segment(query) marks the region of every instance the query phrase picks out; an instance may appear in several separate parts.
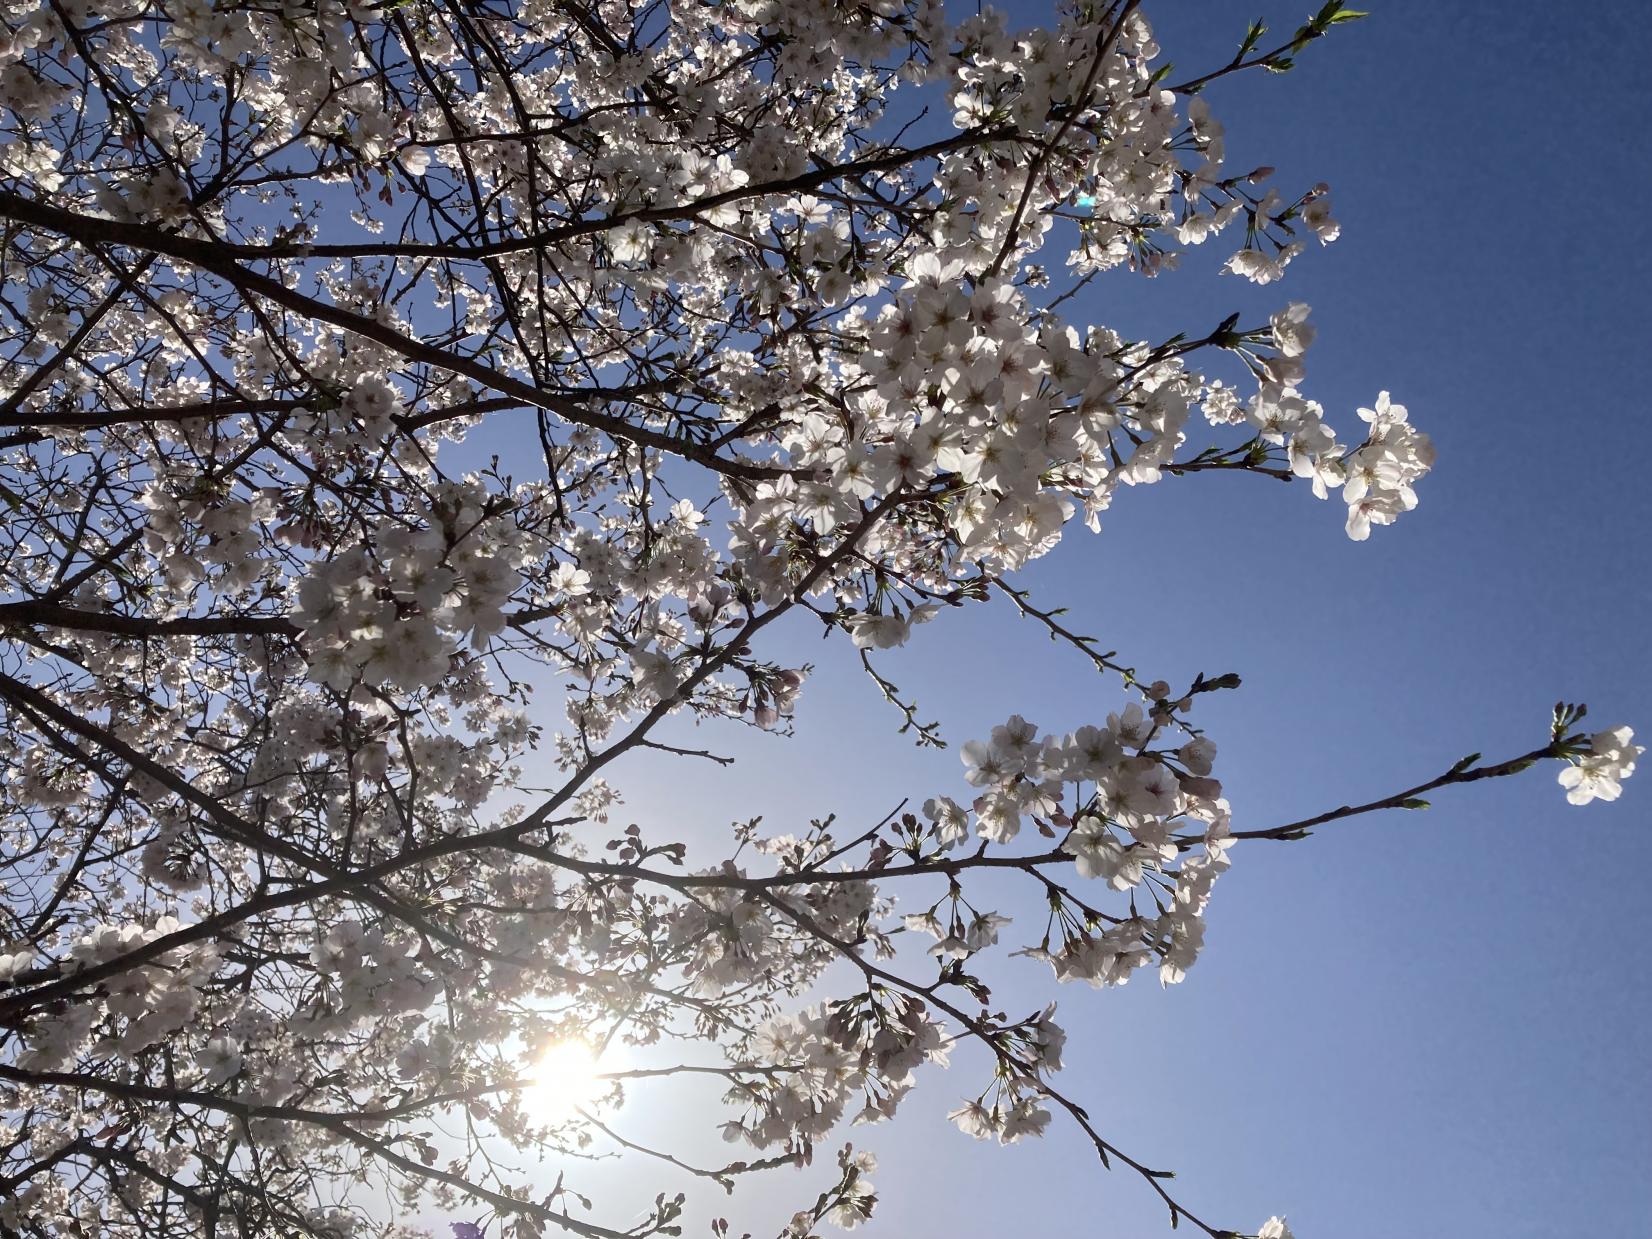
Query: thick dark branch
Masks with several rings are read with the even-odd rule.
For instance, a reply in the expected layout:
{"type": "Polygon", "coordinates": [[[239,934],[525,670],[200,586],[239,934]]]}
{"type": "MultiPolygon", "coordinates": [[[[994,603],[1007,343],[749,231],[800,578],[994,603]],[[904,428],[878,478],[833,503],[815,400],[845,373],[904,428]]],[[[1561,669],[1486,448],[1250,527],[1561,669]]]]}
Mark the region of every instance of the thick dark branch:
{"type": "MultiPolygon", "coordinates": [[[[892,170],[956,150],[1017,139],[1018,131],[1007,125],[986,129],[976,128],[919,147],[895,149],[875,156],[822,166],[796,176],[746,185],[686,202],[640,208],[579,220],[546,230],[473,245],[450,242],[372,242],[313,245],[290,243],[266,245],[216,242],[212,245],[219,258],[229,260],[316,259],[326,260],[377,257],[425,257],[460,261],[488,259],[541,249],[637,223],[661,223],[697,220],[705,211],[774,195],[804,193],[837,180],[892,170]]],[[[0,194],[0,212],[9,213],[9,194],[0,194]]],[[[498,140],[481,136],[478,141],[498,140]]]]}
{"type": "Polygon", "coordinates": [[[0,190],[0,216],[62,235],[84,245],[118,245],[179,260],[222,278],[245,293],[257,295],[303,317],[330,324],[382,345],[406,360],[467,377],[489,389],[557,414],[567,421],[601,431],[610,436],[681,457],[720,473],[756,481],[788,474],[784,467],[727,459],[700,443],[633,423],[591,407],[577,388],[550,393],[474,358],[425,343],[373,318],[298,292],[277,279],[251,271],[226,256],[225,243],[185,237],[148,226],[81,215],[0,190]]]}
{"type": "Polygon", "coordinates": [[[180,636],[254,635],[296,637],[300,630],[284,616],[191,616],[163,619],[87,610],[42,601],[26,600],[0,604],[0,625],[15,623],[41,625],[64,629],[143,638],[180,636]]]}

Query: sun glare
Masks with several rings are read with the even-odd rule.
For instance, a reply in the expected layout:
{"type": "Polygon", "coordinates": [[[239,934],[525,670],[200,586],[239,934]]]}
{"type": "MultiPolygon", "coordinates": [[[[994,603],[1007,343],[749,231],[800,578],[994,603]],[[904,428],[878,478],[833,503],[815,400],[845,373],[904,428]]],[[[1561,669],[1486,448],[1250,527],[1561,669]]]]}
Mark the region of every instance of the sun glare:
{"type": "Polygon", "coordinates": [[[530,1072],[530,1083],[524,1094],[524,1103],[529,1113],[539,1120],[548,1123],[562,1122],[574,1117],[580,1109],[593,1107],[608,1091],[611,1083],[601,1077],[601,1072],[614,1070],[612,1052],[599,1055],[598,1050],[586,1041],[570,1038],[552,1042],[536,1057],[530,1072]]]}

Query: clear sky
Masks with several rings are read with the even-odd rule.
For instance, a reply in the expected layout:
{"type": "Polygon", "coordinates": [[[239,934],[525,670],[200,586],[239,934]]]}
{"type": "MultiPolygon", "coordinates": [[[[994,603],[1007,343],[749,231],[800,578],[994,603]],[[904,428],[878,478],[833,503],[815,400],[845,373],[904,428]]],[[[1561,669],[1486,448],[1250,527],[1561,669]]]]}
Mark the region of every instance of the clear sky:
{"type": "MultiPolygon", "coordinates": [[[[1291,75],[1229,79],[1208,95],[1229,136],[1230,168],[1272,163],[1285,191],[1329,181],[1343,239],[1296,262],[1283,285],[1260,289],[1214,271],[1233,246],[1221,239],[1180,272],[1151,283],[1123,274],[1101,280],[1071,314],[1146,339],[1308,300],[1320,331],[1305,386],[1346,432],[1356,407],[1389,388],[1440,449],[1417,511],[1359,545],[1345,540],[1339,503],[1255,477],[1196,476],[1121,495],[1098,538],[1077,533],[1026,579],[1142,669],[1184,684],[1195,671],[1241,673],[1245,687],[1201,704],[1240,829],[1267,826],[1423,781],[1475,749],[1496,760],[1539,746],[1555,699],[1587,700],[1596,726],[1626,722],[1652,733],[1645,467],[1652,439],[1641,367],[1652,304],[1646,203],[1652,196],[1644,127],[1652,48],[1641,6],[1370,1],[1371,17],[1308,49],[1291,75]]],[[[1175,1168],[1185,1202],[1213,1222],[1245,1228],[1285,1211],[1301,1238],[1640,1236],[1652,1225],[1652,1071],[1647,1058],[1652,897],[1633,870],[1652,836],[1652,768],[1615,804],[1574,808],[1545,767],[1517,779],[1437,794],[1432,811],[1344,822],[1303,843],[1241,845],[1208,913],[1208,948],[1184,985],[1165,991],[1146,973],[1122,990],[1056,989],[1041,966],[1002,969],[1004,1005],[1025,1009],[1056,993],[1070,1035],[1066,1083],[1119,1145],[1149,1163],[1175,1168]]],[[[944,615],[882,665],[954,742],[944,754],[910,749],[839,641],[824,643],[801,621],[782,638],[820,667],[804,694],[794,742],[734,736],[735,773],[672,761],[654,784],[623,777],[632,817],[708,830],[760,810],[777,831],[829,812],[869,825],[905,797],[964,791],[956,747],[1017,710],[1049,730],[1102,720],[1124,697],[1077,658],[997,606],[944,615]]],[[[1103,1239],[1169,1234],[1164,1213],[1138,1179],[1100,1171],[1078,1133],[1055,1122],[1045,1139],[1006,1149],[972,1143],[941,1117],[984,1078],[968,1058],[945,1074],[929,1068],[897,1124],[844,1133],[880,1153],[884,1198],[872,1234],[963,1239],[1035,1232],[1103,1239]]],[[[1167,56],[1185,70],[1220,64],[1257,13],[1288,32],[1307,4],[1184,2],[1149,6],[1167,56]]],[[[795,1209],[818,1188],[821,1175],[764,1185],[753,1198],[795,1209]]],[[[1037,912],[1007,891],[999,910],[1037,912]]],[[[735,1203],[735,1230],[760,1220],[735,1203]]]]}

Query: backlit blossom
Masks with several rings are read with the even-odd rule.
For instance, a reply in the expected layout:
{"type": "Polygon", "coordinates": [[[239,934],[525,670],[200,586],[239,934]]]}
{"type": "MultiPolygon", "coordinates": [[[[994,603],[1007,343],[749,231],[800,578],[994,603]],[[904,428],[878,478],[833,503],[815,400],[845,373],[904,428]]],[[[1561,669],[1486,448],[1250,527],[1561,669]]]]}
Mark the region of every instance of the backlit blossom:
{"type": "Polygon", "coordinates": [[[1622,781],[1634,773],[1637,758],[1645,749],[1632,743],[1633,731],[1630,727],[1620,726],[1597,732],[1590,739],[1590,750],[1560,771],[1558,778],[1560,785],[1567,790],[1567,800],[1573,804],[1582,805],[1596,799],[1611,801],[1620,797],[1622,781]]]}

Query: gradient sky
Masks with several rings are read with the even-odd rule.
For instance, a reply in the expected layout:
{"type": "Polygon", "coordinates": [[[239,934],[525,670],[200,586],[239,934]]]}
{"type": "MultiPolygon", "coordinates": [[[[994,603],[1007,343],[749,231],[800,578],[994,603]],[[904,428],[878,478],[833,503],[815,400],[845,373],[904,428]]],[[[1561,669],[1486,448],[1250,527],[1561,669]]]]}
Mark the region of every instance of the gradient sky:
{"type": "MultiPolygon", "coordinates": [[[[1629,361],[1646,353],[1652,278],[1644,205],[1652,196],[1644,127],[1652,47],[1640,5],[1572,6],[1369,1],[1371,17],[1306,50],[1292,74],[1228,79],[1206,96],[1228,129],[1230,169],[1271,163],[1285,192],[1328,181],[1344,237],[1297,260],[1283,285],[1259,288],[1215,272],[1238,239],[1221,239],[1157,282],[1116,273],[1070,306],[1073,323],[1103,322],[1136,339],[1207,330],[1235,309],[1250,323],[1292,299],[1311,302],[1319,331],[1305,386],[1347,438],[1357,407],[1389,388],[1440,450],[1417,511],[1359,545],[1342,534],[1342,505],[1258,477],[1199,475],[1120,494],[1098,539],[1079,531],[1024,579],[1140,669],[1183,685],[1196,671],[1241,673],[1244,689],[1202,699],[1197,718],[1220,746],[1218,765],[1240,829],[1264,827],[1424,781],[1476,749],[1496,761],[1541,745],[1555,700],[1587,700],[1595,727],[1626,722],[1652,734],[1652,674],[1644,648],[1652,611],[1643,545],[1652,517],[1642,476],[1652,445],[1644,387],[1629,361]]],[[[1206,953],[1184,984],[1166,991],[1146,972],[1121,991],[1061,987],[1029,960],[990,973],[1013,1012],[1058,996],[1070,1038],[1064,1082],[1118,1145],[1149,1164],[1177,1169],[1176,1193],[1211,1223],[1251,1229],[1282,1211],[1303,1239],[1493,1236],[1504,1239],[1646,1234],[1652,1206],[1652,1070],[1643,1051],[1652,1007],[1652,896],[1633,872],[1652,823],[1652,768],[1615,805],[1568,806],[1549,766],[1519,778],[1436,794],[1432,811],[1342,822],[1299,844],[1242,844],[1213,896],[1206,953]]],[[[854,827],[878,820],[903,798],[965,791],[956,747],[1018,711],[1050,731],[1101,720],[1125,698],[1078,657],[998,605],[944,614],[881,667],[946,725],[946,752],[910,748],[840,639],[824,643],[807,615],[779,635],[784,652],[816,663],[791,741],[722,729],[701,739],[742,759],[729,774],[702,763],[638,760],[615,777],[652,836],[725,837],[728,822],[758,813],[778,832],[833,811],[854,827]]],[[[928,1068],[897,1124],[843,1133],[880,1154],[883,1198],[870,1235],[970,1239],[1025,1233],[1124,1239],[1170,1234],[1163,1209],[1133,1175],[1102,1172],[1079,1134],[1055,1121],[1045,1139],[1005,1149],[970,1142],[942,1117],[985,1078],[969,1055],[946,1073],[928,1068]]],[[[1193,73],[1225,61],[1253,15],[1287,33],[1307,4],[1184,2],[1148,6],[1168,58],[1193,73]]],[[[827,1175],[820,1169],[755,1185],[728,1210],[737,1234],[809,1202],[827,1175]]],[[[632,1136],[683,1131],[696,1116],[639,1104],[624,1114],[632,1136]]],[[[1038,918],[1035,901],[1005,885],[999,910],[1038,918]]],[[[1018,24],[1040,20],[1044,5],[1021,4],[1018,24]]]]}
{"type": "MultiPolygon", "coordinates": [[[[1588,701],[1592,723],[1652,726],[1651,597],[1643,547],[1652,519],[1642,472],[1652,451],[1645,388],[1630,359],[1645,355],[1652,282],[1644,204],[1652,195],[1643,122],[1652,45],[1638,5],[1561,8],[1545,4],[1373,3],[1371,17],[1308,49],[1291,75],[1232,78],[1207,95],[1229,134],[1229,167],[1273,164],[1286,191],[1328,180],[1344,237],[1296,262],[1283,286],[1260,288],[1215,274],[1226,240],[1155,283],[1117,274],[1072,307],[1071,322],[1103,321],[1138,339],[1211,326],[1236,308],[1248,323],[1294,298],[1311,302],[1319,332],[1306,387],[1342,429],[1385,387],[1436,440],[1440,456],[1415,512],[1360,546],[1344,539],[1340,505],[1256,477],[1195,476],[1120,495],[1099,538],[1075,535],[1026,579],[1139,667],[1183,684],[1196,671],[1241,673],[1245,687],[1200,704],[1240,828],[1266,826],[1423,781],[1475,749],[1496,760],[1539,746],[1555,699],[1588,701]]],[[[1004,1005],[1029,1008],[1054,993],[1070,1034],[1066,1084],[1132,1156],[1178,1170],[1177,1190],[1207,1221],[1249,1229],[1284,1211],[1302,1239],[1645,1234],[1652,1208],[1652,1072],[1643,1050],[1652,1007],[1652,897],[1633,871],[1652,824],[1652,770],[1616,804],[1573,808],[1544,767],[1519,778],[1436,794],[1432,811],[1348,821],[1301,843],[1242,845],[1211,903],[1207,952],[1182,986],[1165,991],[1146,973],[1122,990],[1056,989],[1040,967],[1000,968],[1004,1005]]],[[[1017,710],[1049,730],[1102,719],[1123,696],[1002,606],[947,613],[882,665],[954,742],[944,754],[907,748],[840,641],[820,643],[806,616],[782,638],[816,664],[792,742],[734,737],[735,773],[661,762],[657,784],[625,779],[632,817],[708,830],[760,811],[777,831],[834,811],[851,824],[875,821],[903,797],[963,790],[956,747],[1017,710]]],[[[928,1071],[896,1125],[845,1133],[880,1154],[883,1197],[871,1234],[986,1239],[1009,1231],[1110,1239],[1171,1233],[1145,1184],[1098,1168],[1083,1140],[1057,1120],[1044,1140],[1004,1149],[968,1141],[941,1116],[982,1081],[975,1059],[928,1071]]],[[[1302,18],[1302,1],[1241,6],[1211,0],[1149,6],[1167,56],[1185,70],[1221,63],[1257,12],[1283,33],[1302,18]]],[[[823,1176],[765,1184],[750,1203],[795,1209],[823,1176]]],[[[1037,912],[1006,890],[1000,910],[1037,912]]],[[[735,1204],[737,1229],[760,1220],[735,1204]]]]}

